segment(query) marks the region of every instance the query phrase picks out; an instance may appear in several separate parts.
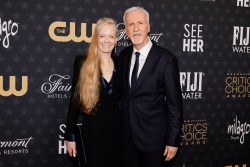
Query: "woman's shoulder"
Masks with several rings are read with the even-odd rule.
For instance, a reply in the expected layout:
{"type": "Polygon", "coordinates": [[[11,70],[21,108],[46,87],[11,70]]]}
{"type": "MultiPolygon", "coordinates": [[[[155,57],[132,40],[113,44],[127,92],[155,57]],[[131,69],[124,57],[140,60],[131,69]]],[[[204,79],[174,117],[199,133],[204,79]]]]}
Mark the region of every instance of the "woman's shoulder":
{"type": "Polygon", "coordinates": [[[74,60],[74,64],[75,68],[77,66],[83,65],[81,64],[85,61],[86,57],[85,55],[77,55],[74,60]]]}
{"type": "Polygon", "coordinates": [[[82,62],[83,61],[87,58],[86,57],[85,55],[78,55],[75,57],[75,61],[79,62],[80,60],[82,62]]]}

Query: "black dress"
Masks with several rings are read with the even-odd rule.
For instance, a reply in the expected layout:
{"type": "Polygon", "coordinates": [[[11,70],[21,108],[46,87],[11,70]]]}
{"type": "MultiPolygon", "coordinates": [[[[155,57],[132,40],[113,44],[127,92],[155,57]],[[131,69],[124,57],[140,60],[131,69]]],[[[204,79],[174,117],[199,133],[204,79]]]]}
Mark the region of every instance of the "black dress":
{"type": "MultiPolygon", "coordinates": [[[[120,89],[119,68],[117,66],[117,62],[113,57],[115,68],[112,78],[108,83],[104,78],[100,78],[100,96],[99,101],[93,111],[92,115],[83,114],[83,120],[84,136],[87,161],[88,161],[86,167],[121,167],[122,153],[122,128],[121,121],[122,123],[121,112],[118,106],[119,105],[120,89]]],[[[74,135],[74,127],[77,122],[80,111],[79,107],[73,102],[73,94],[79,75],[81,65],[84,60],[84,56],[77,56],[74,63],[74,70],[71,93],[71,97],[68,112],[66,134],[65,136],[70,135],[74,135]]],[[[64,139],[68,140],[67,138],[64,139]]]]}

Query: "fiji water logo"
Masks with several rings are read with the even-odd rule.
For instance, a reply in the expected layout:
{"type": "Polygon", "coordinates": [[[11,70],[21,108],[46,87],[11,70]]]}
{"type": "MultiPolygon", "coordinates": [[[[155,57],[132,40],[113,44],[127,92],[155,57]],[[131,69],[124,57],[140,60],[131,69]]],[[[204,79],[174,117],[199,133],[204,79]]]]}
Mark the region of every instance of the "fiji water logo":
{"type": "Polygon", "coordinates": [[[2,21],[2,18],[0,18],[0,41],[2,41],[2,44],[4,48],[9,48],[10,44],[10,38],[11,36],[15,36],[18,32],[18,24],[14,22],[11,21],[13,20],[6,21],[2,21]]]}
{"type": "Polygon", "coordinates": [[[233,39],[232,46],[233,52],[240,53],[250,53],[250,27],[236,26],[234,26],[233,29],[233,39]]]}

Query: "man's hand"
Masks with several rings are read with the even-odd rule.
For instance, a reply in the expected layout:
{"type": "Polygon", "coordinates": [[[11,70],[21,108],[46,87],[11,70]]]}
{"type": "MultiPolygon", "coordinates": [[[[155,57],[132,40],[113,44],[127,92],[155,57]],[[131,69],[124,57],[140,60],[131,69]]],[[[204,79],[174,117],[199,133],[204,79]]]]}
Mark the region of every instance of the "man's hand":
{"type": "Polygon", "coordinates": [[[176,155],[178,148],[179,147],[176,147],[166,146],[164,153],[164,156],[166,156],[165,161],[169,161],[176,155]]]}

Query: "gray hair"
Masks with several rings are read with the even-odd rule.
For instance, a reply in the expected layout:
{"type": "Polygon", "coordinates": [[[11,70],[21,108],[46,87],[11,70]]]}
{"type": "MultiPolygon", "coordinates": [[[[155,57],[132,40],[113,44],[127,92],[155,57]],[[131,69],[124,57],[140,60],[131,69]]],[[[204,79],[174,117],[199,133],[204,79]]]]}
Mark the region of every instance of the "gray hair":
{"type": "Polygon", "coordinates": [[[128,8],[124,13],[123,18],[124,24],[125,26],[125,18],[128,13],[135,11],[141,11],[145,13],[148,23],[149,25],[149,14],[143,7],[135,6],[134,7],[128,8]]]}

